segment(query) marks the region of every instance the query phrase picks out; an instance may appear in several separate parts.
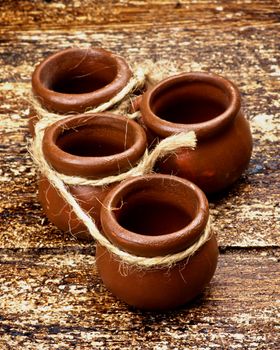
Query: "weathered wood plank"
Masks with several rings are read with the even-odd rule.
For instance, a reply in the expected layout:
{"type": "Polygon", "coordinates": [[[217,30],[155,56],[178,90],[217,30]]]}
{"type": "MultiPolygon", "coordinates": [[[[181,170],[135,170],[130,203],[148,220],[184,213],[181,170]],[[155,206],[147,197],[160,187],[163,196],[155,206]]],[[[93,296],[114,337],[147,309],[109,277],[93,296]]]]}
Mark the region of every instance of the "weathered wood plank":
{"type": "Polygon", "coordinates": [[[0,338],[0,349],[185,349],[203,350],[218,349],[280,349],[279,328],[280,309],[279,256],[279,153],[276,148],[279,135],[279,71],[280,53],[277,46],[280,40],[279,25],[279,1],[212,1],[208,0],[186,1],[159,0],[143,1],[37,0],[33,2],[27,1],[0,0],[0,246],[0,338]],[[47,222],[36,199],[36,174],[26,147],[29,140],[27,128],[28,104],[25,100],[34,64],[56,50],[75,45],[82,46],[102,46],[124,56],[132,62],[141,62],[147,58],[168,60],[185,65],[185,70],[204,70],[219,73],[235,81],[242,92],[244,109],[251,122],[255,145],[250,167],[237,184],[229,191],[211,200],[211,209],[222,253],[216,275],[202,297],[187,308],[167,313],[146,313],[131,309],[117,300],[104,288],[97,275],[94,262],[94,245],[77,242],[68,235],[59,232],[47,222]]]}
{"type": "Polygon", "coordinates": [[[216,275],[210,285],[202,296],[188,307],[173,312],[163,313],[151,313],[134,310],[114,298],[102,285],[96,273],[93,250],[77,247],[72,249],[14,250],[0,250],[0,349],[29,349],[199,349],[279,349],[279,328],[280,306],[279,263],[280,251],[231,251],[221,255],[216,275]]]}
{"type": "Polygon", "coordinates": [[[130,26],[134,28],[141,26],[170,26],[184,25],[190,28],[217,28],[233,26],[239,27],[248,25],[252,26],[276,24],[279,20],[279,2],[274,0],[242,1],[220,1],[199,0],[195,1],[181,0],[174,0],[130,1],[126,0],[122,1],[101,1],[81,0],[68,1],[38,0],[34,3],[27,0],[16,1],[10,0],[1,1],[0,24],[6,30],[13,30],[17,28],[26,29],[32,29],[36,28],[57,30],[65,27],[74,28],[89,28],[95,26],[105,26],[110,28],[130,26]]]}
{"type": "Polygon", "coordinates": [[[157,59],[162,58],[185,64],[185,70],[204,70],[219,73],[232,79],[240,88],[243,95],[243,103],[246,114],[251,119],[254,141],[254,153],[249,169],[241,179],[229,192],[211,200],[211,207],[217,232],[221,246],[279,246],[279,154],[277,150],[279,109],[278,94],[280,85],[278,80],[279,70],[277,63],[280,59],[276,44],[276,38],[280,37],[277,28],[266,29],[252,28],[221,31],[215,28],[208,31],[198,29],[185,31],[186,27],[181,27],[172,32],[172,41],[167,43],[165,39],[171,36],[170,28],[152,29],[138,28],[133,31],[127,30],[108,30],[64,31],[56,32],[48,31],[16,32],[7,36],[8,43],[0,43],[0,69],[1,73],[0,92],[0,114],[2,131],[0,136],[1,150],[0,164],[1,176],[0,190],[1,196],[0,213],[0,243],[2,247],[52,246],[77,243],[70,237],[59,233],[47,223],[36,200],[35,172],[26,149],[28,138],[27,126],[28,103],[21,98],[27,94],[31,74],[35,63],[52,52],[73,45],[87,46],[91,44],[105,47],[121,54],[131,61],[142,61],[148,58],[157,59]]]}

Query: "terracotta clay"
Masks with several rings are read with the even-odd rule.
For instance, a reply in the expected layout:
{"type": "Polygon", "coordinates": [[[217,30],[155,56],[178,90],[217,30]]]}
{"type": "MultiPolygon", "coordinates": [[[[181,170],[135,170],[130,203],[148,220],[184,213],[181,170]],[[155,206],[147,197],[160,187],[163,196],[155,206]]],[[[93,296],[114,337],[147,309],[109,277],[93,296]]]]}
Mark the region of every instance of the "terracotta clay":
{"type": "MultiPolygon", "coordinates": [[[[88,108],[94,107],[108,101],[126,86],[132,75],[130,68],[123,58],[110,52],[100,48],[90,48],[86,49],[76,48],[71,48],[57,52],[50,56],[37,66],[32,76],[32,85],[33,93],[42,105],[47,109],[58,113],[83,112],[88,108]]],[[[33,115],[30,121],[30,128],[32,133],[36,119],[33,115]]]]}
{"type": "MultiPolygon", "coordinates": [[[[146,136],[142,128],[135,122],[124,117],[108,113],[97,113],[99,114],[79,115],[64,119],[53,124],[46,130],[43,141],[43,151],[46,159],[54,169],[63,174],[94,179],[98,179],[112,175],[116,175],[126,171],[136,164],[144,153],[146,146],[146,136]]],[[[69,206],[44,176],[39,180],[39,199],[47,216],[59,229],[70,232],[81,239],[92,239],[83,223],[79,221],[69,206]]],[[[100,210],[104,197],[116,183],[103,187],[81,186],[69,186],[69,190],[77,199],[81,207],[89,213],[99,226],[100,210]]]]}
{"type": "MultiPolygon", "coordinates": [[[[111,242],[122,250],[138,256],[149,257],[163,256],[180,252],[188,248],[196,241],[204,231],[209,215],[207,199],[201,190],[194,184],[184,179],[168,175],[155,174],[128,179],[119,184],[109,192],[104,201],[104,205],[101,210],[101,223],[104,234],[111,242]]],[[[174,308],[184,304],[196,297],[203,289],[211,279],[216,268],[218,253],[217,243],[213,234],[210,239],[192,256],[170,267],[144,268],[127,265],[101,245],[97,244],[96,259],[97,268],[104,283],[113,294],[125,302],[138,308],[154,310],[162,310],[174,308]]]]}
{"type": "Polygon", "coordinates": [[[242,111],[239,91],[233,83],[218,75],[206,73],[184,73],[164,80],[146,92],[143,96],[141,107],[142,116],[145,124],[155,138],[161,139],[176,133],[194,130],[196,134],[198,142],[195,150],[181,148],[172,155],[161,160],[158,164],[158,171],[162,173],[170,173],[191,180],[207,193],[213,193],[224,189],[236,181],[248,165],[252,150],[252,139],[249,124],[242,111]]]}

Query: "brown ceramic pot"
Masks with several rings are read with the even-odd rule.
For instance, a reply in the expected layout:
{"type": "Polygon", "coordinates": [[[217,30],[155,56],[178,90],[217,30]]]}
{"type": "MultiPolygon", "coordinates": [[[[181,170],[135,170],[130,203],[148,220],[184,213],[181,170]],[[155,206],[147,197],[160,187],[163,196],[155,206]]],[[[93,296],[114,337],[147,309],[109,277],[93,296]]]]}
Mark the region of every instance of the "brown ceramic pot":
{"type": "Polygon", "coordinates": [[[191,180],[207,193],[213,193],[224,189],[236,181],[248,165],[252,150],[252,139],[249,124],[241,110],[241,104],[239,91],[233,83],[218,75],[206,73],[184,73],[164,80],[145,93],[141,103],[141,109],[143,120],[150,132],[160,139],[167,137],[176,133],[191,131],[195,131],[197,138],[197,146],[195,150],[191,150],[183,148],[179,149],[174,154],[163,159],[158,164],[158,172],[169,173],[191,180]]]}
{"type": "MultiPolygon", "coordinates": [[[[195,185],[187,180],[169,175],[153,174],[129,179],[119,184],[109,192],[104,201],[104,205],[101,210],[101,223],[104,234],[112,243],[121,249],[137,256],[150,257],[163,256],[183,251],[192,245],[201,235],[205,228],[209,215],[207,199],[201,190],[195,185]]],[[[114,295],[129,304],[142,309],[161,310],[174,308],[184,304],[196,297],[211,279],[216,268],[218,252],[216,239],[213,234],[210,239],[191,257],[175,264],[171,268],[165,267],[142,268],[129,266],[123,271],[123,263],[105,248],[97,243],[96,260],[97,267],[104,283],[114,295]]]]}
{"type": "MultiPolygon", "coordinates": [[[[45,108],[59,113],[84,112],[87,108],[91,108],[108,101],[126,86],[132,75],[130,68],[123,58],[110,52],[100,48],[91,48],[87,49],[75,48],[70,48],[58,52],[50,56],[37,66],[32,76],[32,88],[34,94],[45,108]]],[[[36,120],[33,116],[29,124],[32,133],[36,120]]]]}
{"type": "MultiPolygon", "coordinates": [[[[66,118],[51,125],[46,131],[43,140],[43,151],[46,159],[56,171],[67,175],[78,176],[93,179],[98,179],[112,175],[116,175],[126,171],[137,163],[146,149],[146,136],[142,128],[135,122],[124,117],[108,113],[98,113],[100,114],[82,115],[66,118]]],[[[39,199],[47,216],[59,229],[70,232],[82,240],[91,238],[84,225],[78,219],[69,206],[44,176],[39,180],[39,199]]],[[[99,226],[100,210],[104,197],[115,184],[103,187],[81,186],[69,186],[69,190],[76,198],[82,208],[90,214],[99,226]]]]}

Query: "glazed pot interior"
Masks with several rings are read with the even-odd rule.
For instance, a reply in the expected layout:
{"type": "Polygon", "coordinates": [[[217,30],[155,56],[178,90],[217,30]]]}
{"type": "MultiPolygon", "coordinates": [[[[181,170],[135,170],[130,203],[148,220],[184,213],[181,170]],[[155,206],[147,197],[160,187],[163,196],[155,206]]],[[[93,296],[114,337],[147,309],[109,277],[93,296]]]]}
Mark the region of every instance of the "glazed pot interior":
{"type": "Polygon", "coordinates": [[[96,120],[95,124],[92,120],[89,122],[83,122],[82,125],[69,127],[67,128],[64,126],[56,136],[55,144],[63,151],[74,156],[85,157],[105,157],[115,155],[123,152],[130,148],[135,142],[135,133],[130,126],[123,123],[117,123],[111,122],[111,124],[96,120]]]}
{"type": "Polygon", "coordinates": [[[126,192],[119,196],[114,205],[117,209],[114,213],[116,219],[119,225],[123,227],[124,229],[140,235],[153,236],[166,235],[181,230],[190,224],[197,214],[199,206],[199,201],[194,191],[178,182],[173,182],[168,180],[156,179],[151,181],[144,180],[135,186],[128,188],[126,192]]]}
{"type": "Polygon", "coordinates": [[[169,122],[181,124],[193,124],[205,122],[213,119],[225,112],[230,104],[230,95],[226,88],[211,81],[211,79],[205,80],[177,80],[175,78],[174,82],[159,86],[153,93],[151,97],[150,104],[151,111],[158,117],[169,122]]]}
{"type": "Polygon", "coordinates": [[[42,69],[39,78],[43,86],[48,89],[59,93],[70,94],[80,94],[89,93],[104,87],[115,79],[117,74],[117,63],[113,58],[99,52],[83,49],[85,50],[79,50],[61,53],[47,62],[42,69]]]}

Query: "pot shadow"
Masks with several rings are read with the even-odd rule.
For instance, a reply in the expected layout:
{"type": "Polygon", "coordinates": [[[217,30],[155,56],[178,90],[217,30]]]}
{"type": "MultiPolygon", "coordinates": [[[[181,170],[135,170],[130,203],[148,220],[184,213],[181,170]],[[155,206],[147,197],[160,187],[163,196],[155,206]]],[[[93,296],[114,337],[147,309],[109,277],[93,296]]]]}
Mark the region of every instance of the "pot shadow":
{"type": "Polygon", "coordinates": [[[188,324],[192,325],[197,323],[193,319],[193,315],[197,309],[204,308],[208,306],[211,295],[211,286],[208,286],[204,291],[199,294],[196,298],[189,302],[185,304],[170,310],[143,310],[127,305],[128,311],[141,318],[144,330],[148,332],[153,330],[153,326],[158,325],[163,322],[164,323],[173,319],[175,324],[177,318],[182,317],[186,318],[190,316],[188,324]]]}
{"type": "Polygon", "coordinates": [[[251,184],[252,182],[250,178],[250,174],[249,171],[245,173],[239,178],[239,179],[227,188],[224,190],[217,193],[207,195],[207,200],[208,198],[209,203],[216,205],[221,203],[223,201],[229,201],[232,199],[236,198],[242,194],[247,186],[251,184]]]}

